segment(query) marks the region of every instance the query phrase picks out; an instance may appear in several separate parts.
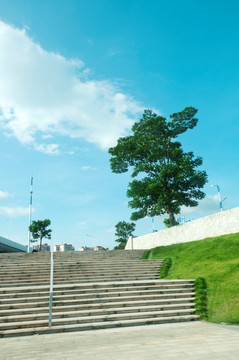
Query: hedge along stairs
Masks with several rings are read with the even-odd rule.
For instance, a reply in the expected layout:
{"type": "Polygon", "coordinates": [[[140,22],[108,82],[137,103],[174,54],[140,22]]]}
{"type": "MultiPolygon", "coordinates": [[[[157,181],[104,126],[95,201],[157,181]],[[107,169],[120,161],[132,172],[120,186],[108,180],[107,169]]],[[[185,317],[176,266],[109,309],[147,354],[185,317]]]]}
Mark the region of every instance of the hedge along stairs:
{"type": "Polygon", "coordinates": [[[14,254],[0,254],[0,274],[1,278],[0,289],[0,337],[50,333],[108,328],[123,326],[131,326],[197,320],[198,316],[194,314],[194,280],[160,280],[158,274],[163,260],[152,260],[144,261],[140,260],[143,251],[135,250],[129,251],[114,250],[110,251],[99,251],[54,253],[54,280],[52,326],[48,327],[50,263],[50,253],[14,254]]]}

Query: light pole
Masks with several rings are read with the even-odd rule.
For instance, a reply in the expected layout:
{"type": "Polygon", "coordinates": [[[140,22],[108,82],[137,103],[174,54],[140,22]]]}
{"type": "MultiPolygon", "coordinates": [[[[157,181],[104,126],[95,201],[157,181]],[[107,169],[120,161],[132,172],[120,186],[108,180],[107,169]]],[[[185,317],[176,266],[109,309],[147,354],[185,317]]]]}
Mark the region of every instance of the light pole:
{"type": "Polygon", "coordinates": [[[51,258],[50,275],[50,283],[49,300],[49,327],[53,326],[52,325],[52,310],[53,292],[53,265],[54,267],[53,258],[53,241],[51,238],[51,258]]]}
{"type": "MultiPolygon", "coordinates": [[[[31,225],[31,221],[32,207],[32,202],[33,186],[33,177],[31,177],[30,193],[30,198],[29,213],[29,226],[31,225]]],[[[30,250],[30,242],[31,234],[29,229],[28,231],[28,247],[27,251],[29,254],[30,250]]]]}
{"type": "Polygon", "coordinates": [[[152,217],[152,231],[155,232],[155,228],[154,217],[152,217]]]}
{"type": "Polygon", "coordinates": [[[152,218],[152,232],[153,232],[157,231],[155,229],[155,225],[154,216],[151,217],[151,213],[150,211],[151,209],[150,207],[147,211],[147,213],[146,217],[150,217],[152,218]]]}
{"type": "Polygon", "coordinates": [[[211,187],[217,186],[215,187],[217,187],[218,197],[219,204],[220,208],[221,213],[222,211],[222,205],[223,201],[227,198],[225,196],[222,200],[221,197],[220,192],[220,188],[218,184],[214,184],[216,185],[211,185],[211,187]]]}

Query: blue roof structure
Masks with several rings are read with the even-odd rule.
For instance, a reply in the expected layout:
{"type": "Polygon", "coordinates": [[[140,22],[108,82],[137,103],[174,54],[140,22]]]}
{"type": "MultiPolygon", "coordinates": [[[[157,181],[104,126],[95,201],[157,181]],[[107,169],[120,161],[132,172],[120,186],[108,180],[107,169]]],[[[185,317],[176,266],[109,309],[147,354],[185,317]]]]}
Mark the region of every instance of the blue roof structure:
{"type": "Polygon", "coordinates": [[[16,242],[13,241],[0,236],[0,253],[18,252],[27,252],[27,246],[25,246],[16,242]]]}

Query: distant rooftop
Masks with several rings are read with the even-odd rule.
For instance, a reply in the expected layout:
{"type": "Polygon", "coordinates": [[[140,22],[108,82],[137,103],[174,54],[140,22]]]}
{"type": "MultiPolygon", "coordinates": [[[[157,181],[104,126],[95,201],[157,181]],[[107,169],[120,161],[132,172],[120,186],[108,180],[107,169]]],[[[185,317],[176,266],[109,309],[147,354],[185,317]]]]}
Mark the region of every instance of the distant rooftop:
{"type": "Polygon", "coordinates": [[[13,241],[0,236],[0,253],[18,252],[27,252],[27,246],[25,246],[16,242],[13,241]]]}
{"type": "Polygon", "coordinates": [[[81,246],[79,249],[79,251],[94,251],[105,250],[105,248],[101,246],[89,247],[85,246],[81,246]]]}

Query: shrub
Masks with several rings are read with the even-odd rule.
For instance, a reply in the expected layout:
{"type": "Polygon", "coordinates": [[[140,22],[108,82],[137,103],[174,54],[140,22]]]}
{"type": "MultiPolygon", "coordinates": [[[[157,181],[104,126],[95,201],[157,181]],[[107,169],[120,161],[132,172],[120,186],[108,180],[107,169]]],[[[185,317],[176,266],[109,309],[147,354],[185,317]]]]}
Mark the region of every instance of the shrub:
{"type": "Polygon", "coordinates": [[[208,319],[207,300],[207,286],[205,278],[201,277],[198,277],[195,281],[194,285],[195,293],[195,309],[196,309],[195,313],[200,316],[201,321],[202,320],[206,320],[208,319]]]}
{"type": "Polygon", "coordinates": [[[151,250],[146,250],[143,254],[141,259],[144,260],[148,260],[151,252],[151,250]]]}
{"type": "Polygon", "coordinates": [[[172,259],[170,258],[166,258],[160,268],[160,274],[159,272],[160,278],[165,278],[168,274],[170,268],[172,264],[172,259]]]}

